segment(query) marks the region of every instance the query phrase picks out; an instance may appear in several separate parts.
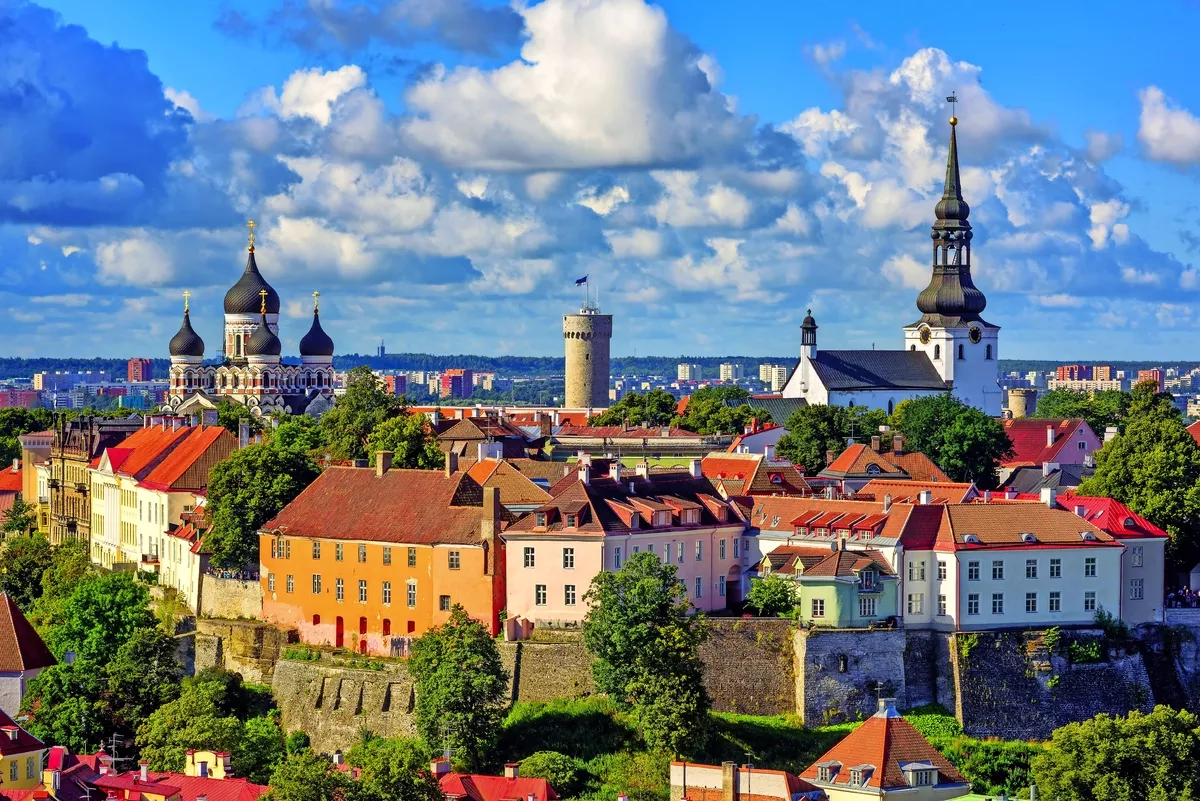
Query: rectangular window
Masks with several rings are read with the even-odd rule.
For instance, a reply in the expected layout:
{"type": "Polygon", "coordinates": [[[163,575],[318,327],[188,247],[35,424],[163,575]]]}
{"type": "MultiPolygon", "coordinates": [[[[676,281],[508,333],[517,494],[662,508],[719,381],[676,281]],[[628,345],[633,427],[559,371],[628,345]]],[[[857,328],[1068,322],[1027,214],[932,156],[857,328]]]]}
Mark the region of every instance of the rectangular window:
{"type": "Polygon", "coordinates": [[[968,564],[968,581],[976,581],[980,580],[980,562],[976,561],[970,561],[968,564]]]}
{"type": "Polygon", "coordinates": [[[811,616],[815,618],[823,618],[825,614],[825,599],[815,598],[811,602],[811,616]]]}
{"type": "Polygon", "coordinates": [[[656,552],[655,549],[655,544],[650,542],[647,546],[647,552],[653,554],[656,552]]]}
{"type": "Polygon", "coordinates": [[[341,578],[337,578],[335,582],[335,596],[337,601],[340,602],[344,600],[344,580],[341,578]]]}
{"type": "Polygon", "coordinates": [[[447,595],[439,595],[439,611],[450,611],[451,607],[451,596],[447,595]]]}
{"type": "Polygon", "coordinates": [[[739,556],[739,548],[740,538],[733,538],[733,558],[738,560],[739,556]]]}
{"type": "Polygon", "coordinates": [[[414,546],[407,549],[407,567],[415,567],[417,560],[417,550],[414,546]]]}
{"type": "Polygon", "coordinates": [[[382,584],[382,601],[385,606],[390,606],[391,602],[391,581],[384,581],[382,584]]]}
{"type": "Polygon", "coordinates": [[[702,597],[702,577],[695,577],[695,593],[694,597],[698,599],[702,597]]]}
{"type": "Polygon", "coordinates": [[[535,586],[535,605],[540,606],[546,605],[547,601],[547,585],[539,584],[535,586]]]}
{"type": "Polygon", "coordinates": [[[367,584],[366,580],[360,580],[358,582],[358,599],[359,603],[367,603],[367,584]]]}
{"type": "Polygon", "coordinates": [[[696,561],[703,561],[703,540],[697,540],[695,544],[695,557],[696,561]]]}
{"type": "Polygon", "coordinates": [[[10,764],[10,780],[15,781],[19,780],[19,767],[18,762],[14,759],[10,764]]]}
{"type": "Polygon", "coordinates": [[[1129,592],[1129,596],[1130,600],[1142,600],[1144,597],[1144,580],[1140,578],[1130,579],[1129,592]]]}
{"type": "Polygon", "coordinates": [[[1027,613],[1037,613],[1037,592],[1027,592],[1025,595],[1025,609],[1027,613]]]}
{"type": "Polygon", "coordinates": [[[448,569],[455,570],[460,569],[461,563],[461,559],[460,552],[456,550],[448,551],[448,569]]]}
{"type": "Polygon", "coordinates": [[[535,551],[534,547],[527,546],[523,548],[523,568],[531,568],[535,567],[535,551]]]}
{"type": "Polygon", "coordinates": [[[718,593],[720,597],[726,597],[726,577],[723,575],[718,577],[718,593]]]}
{"type": "Polygon", "coordinates": [[[1002,615],[1004,612],[1004,597],[1002,593],[993,593],[992,598],[992,614],[997,615],[1002,615]]]}
{"type": "Polygon", "coordinates": [[[283,544],[284,548],[284,559],[290,559],[291,544],[291,540],[285,540],[283,544]]]}
{"type": "Polygon", "coordinates": [[[614,549],[614,570],[619,570],[621,567],[622,554],[622,550],[619,546],[614,549]]]}
{"type": "Polygon", "coordinates": [[[1038,579],[1038,559],[1027,559],[1025,565],[1025,574],[1027,579],[1038,579]]]}
{"type": "Polygon", "coordinates": [[[574,606],[576,603],[576,589],[575,585],[564,585],[564,604],[567,606],[574,606]]]}
{"type": "Polygon", "coordinates": [[[268,587],[268,591],[274,592],[276,588],[275,581],[275,574],[269,572],[267,576],[268,587]]]}
{"type": "Polygon", "coordinates": [[[563,548],[562,555],[562,567],[565,569],[573,569],[575,566],[575,556],[573,548],[563,548]]]}
{"type": "Polygon", "coordinates": [[[947,616],[947,597],[943,594],[939,594],[938,599],[938,616],[947,616]]]}
{"type": "Polygon", "coordinates": [[[685,562],[685,543],[681,541],[677,543],[677,562],[681,564],[685,562]]]}
{"type": "Polygon", "coordinates": [[[335,561],[344,561],[344,546],[341,542],[335,545],[335,561]]]}
{"type": "Polygon", "coordinates": [[[389,546],[383,546],[382,551],[382,560],[384,565],[392,565],[392,548],[389,546]]]}
{"type": "Polygon", "coordinates": [[[1051,558],[1049,561],[1049,578],[1061,578],[1062,572],[1062,562],[1061,558],[1051,558]]]}
{"type": "Polygon", "coordinates": [[[358,547],[358,563],[365,563],[367,560],[367,548],[365,544],[360,544],[358,547]]]}
{"type": "Polygon", "coordinates": [[[875,597],[864,596],[859,598],[859,613],[860,617],[866,618],[875,616],[877,607],[875,597]]]}
{"type": "Polygon", "coordinates": [[[1143,546],[1131,546],[1131,567],[1143,567],[1143,546]]]}
{"type": "Polygon", "coordinates": [[[992,563],[992,580],[1004,580],[1004,562],[1001,560],[994,560],[992,563]]]}
{"type": "Polygon", "coordinates": [[[312,592],[315,594],[321,594],[321,574],[312,574],[312,592]]]}
{"type": "Polygon", "coordinates": [[[407,595],[406,600],[408,608],[414,608],[417,603],[417,583],[414,579],[407,582],[406,595],[407,595]]]}
{"type": "Polygon", "coordinates": [[[321,552],[321,545],[320,541],[314,540],[312,543],[312,556],[313,560],[319,560],[321,552]]]}
{"type": "Polygon", "coordinates": [[[719,541],[719,557],[722,561],[726,559],[726,539],[722,538],[719,541]]]}
{"type": "Polygon", "coordinates": [[[294,576],[289,573],[286,577],[286,593],[294,593],[294,576]]]}
{"type": "Polygon", "coordinates": [[[926,577],[925,572],[926,563],[923,559],[919,561],[910,561],[908,567],[909,577],[909,581],[924,581],[926,577]]]}
{"type": "Polygon", "coordinates": [[[565,528],[572,529],[576,527],[576,515],[573,513],[567,513],[565,516],[565,528]]]}
{"type": "Polygon", "coordinates": [[[640,545],[634,545],[633,548],[633,554],[636,554],[640,553],[640,545]]]}
{"type": "Polygon", "coordinates": [[[938,568],[938,581],[946,581],[948,573],[947,568],[947,564],[944,560],[939,560],[937,564],[938,568]]]}
{"type": "Polygon", "coordinates": [[[1061,591],[1050,591],[1048,598],[1048,612],[1061,612],[1061,591]]]}
{"type": "Polygon", "coordinates": [[[1084,611],[1096,611],[1096,591],[1088,591],[1084,593],[1084,611]]]}
{"type": "Polygon", "coordinates": [[[980,612],[980,603],[979,594],[975,593],[967,595],[967,615],[978,615],[980,612]]]}
{"type": "Polygon", "coordinates": [[[908,614],[919,615],[923,613],[923,593],[909,593],[907,600],[907,608],[908,614]]]}
{"type": "Polygon", "coordinates": [[[1085,577],[1094,577],[1097,575],[1096,570],[1096,557],[1085,557],[1085,568],[1084,573],[1085,577]]]}

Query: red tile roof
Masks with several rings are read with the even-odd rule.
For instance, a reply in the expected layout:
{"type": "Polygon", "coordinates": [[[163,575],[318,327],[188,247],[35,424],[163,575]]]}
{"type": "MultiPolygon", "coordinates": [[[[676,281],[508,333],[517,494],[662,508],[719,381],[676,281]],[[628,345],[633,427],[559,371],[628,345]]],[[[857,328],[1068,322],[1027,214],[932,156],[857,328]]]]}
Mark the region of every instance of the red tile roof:
{"type": "Polygon", "coordinates": [[[1200,446],[1200,420],[1198,420],[1187,427],[1187,431],[1200,446]]]}
{"type": "Polygon", "coordinates": [[[209,801],[256,801],[271,789],[265,785],[254,784],[243,778],[235,777],[220,779],[189,776],[183,774],[150,772],[148,777],[153,781],[160,781],[179,788],[181,801],[196,801],[201,798],[205,798],[209,801]]]}
{"type": "Polygon", "coordinates": [[[928,482],[948,482],[952,480],[931,459],[922,452],[906,451],[902,452],[890,451],[881,452],[882,457],[908,474],[913,481],[928,482]]]}
{"type": "Polygon", "coordinates": [[[935,548],[939,550],[969,550],[996,547],[1010,548],[1016,546],[1093,547],[1121,547],[1109,533],[1061,508],[1050,508],[1043,503],[1002,503],[947,505],[938,532],[935,548]],[[1035,538],[1027,543],[1024,538],[1029,533],[1035,538]]]}
{"type": "Polygon", "coordinates": [[[1083,419],[1058,419],[1016,418],[1003,420],[1004,428],[1012,443],[1013,455],[1000,463],[1002,467],[1039,466],[1047,462],[1056,462],[1063,447],[1080,427],[1087,426],[1083,419]],[[1046,429],[1053,430],[1054,439],[1051,443],[1046,429]]]}
{"type": "Polygon", "coordinates": [[[483,496],[482,487],[465,473],[458,472],[447,478],[443,471],[392,469],[379,478],[373,468],[329,467],[262,529],[266,532],[279,532],[290,536],[399,543],[446,544],[479,544],[483,496]]]}
{"type": "Polygon", "coordinates": [[[10,491],[11,492],[20,492],[22,489],[22,469],[20,463],[16,461],[15,465],[7,465],[0,469],[0,492],[10,491]]]}
{"type": "Polygon", "coordinates": [[[558,797],[554,790],[544,778],[508,778],[501,776],[489,776],[468,774],[448,773],[438,778],[443,796],[452,799],[471,799],[471,801],[524,801],[531,798],[535,801],[555,801],[558,797]]]}
{"type": "Polygon", "coordinates": [[[902,472],[898,467],[892,464],[865,444],[855,444],[849,446],[830,463],[820,474],[825,475],[852,476],[877,474],[898,474],[902,472]],[[871,470],[872,465],[876,470],[871,470]]]}
{"type": "Polygon", "coordinates": [[[189,435],[192,429],[188,427],[181,427],[174,430],[160,426],[153,426],[140,429],[127,437],[116,446],[120,467],[112,467],[112,458],[108,459],[114,472],[138,479],[144,478],[164,457],[189,435]]]}
{"type": "Polygon", "coordinates": [[[797,495],[811,494],[812,489],[800,470],[787,460],[769,460],[762,454],[713,453],[706,456],[701,460],[701,470],[703,475],[719,487],[724,487],[727,495],[770,495],[774,494],[797,495]]]}
{"type": "Polygon", "coordinates": [[[11,673],[33,670],[56,664],[56,660],[33,627],[7,593],[0,593],[0,672],[11,673]]]}
{"type": "Polygon", "coordinates": [[[843,739],[803,772],[800,777],[820,786],[830,786],[841,789],[850,787],[851,769],[864,768],[864,786],[876,790],[909,788],[903,769],[909,763],[928,764],[938,772],[937,784],[967,784],[966,780],[959,771],[891,706],[875,714],[843,739]],[[818,781],[819,770],[823,765],[837,768],[829,782],[818,781]]]}
{"type": "Polygon", "coordinates": [[[945,482],[928,482],[880,479],[873,479],[859,490],[855,497],[866,496],[875,500],[881,500],[889,494],[894,502],[905,503],[917,503],[921,491],[929,491],[933,502],[938,503],[963,503],[976,497],[978,493],[973,483],[945,482]]]}
{"type": "Polygon", "coordinates": [[[147,487],[166,490],[171,489],[198,490],[207,485],[207,476],[203,484],[196,486],[183,486],[178,482],[196,463],[213,449],[217,449],[217,453],[223,455],[232,451],[236,444],[235,437],[223,426],[190,427],[188,435],[177,444],[139,483],[147,487]]]}
{"type": "Polygon", "coordinates": [[[1145,518],[1132,511],[1125,505],[1113,499],[1108,498],[1081,496],[1070,491],[1057,494],[1057,504],[1066,510],[1078,513],[1077,507],[1081,507],[1083,519],[1118,539],[1150,538],[1154,539],[1169,538],[1168,533],[1145,518]]]}
{"type": "Polygon", "coordinates": [[[44,743],[18,726],[8,714],[0,710],[0,756],[10,756],[16,754],[22,754],[47,748],[44,743]]]}

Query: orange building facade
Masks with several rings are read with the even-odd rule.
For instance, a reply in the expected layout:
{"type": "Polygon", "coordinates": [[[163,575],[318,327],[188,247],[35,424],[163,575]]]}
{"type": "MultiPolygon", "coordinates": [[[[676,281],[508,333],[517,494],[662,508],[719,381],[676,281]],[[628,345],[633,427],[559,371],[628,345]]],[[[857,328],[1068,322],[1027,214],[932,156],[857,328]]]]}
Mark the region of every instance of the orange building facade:
{"type": "Polygon", "coordinates": [[[500,528],[512,515],[501,506],[497,488],[486,490],[465,473],[449,468],[444,471],[390,470],[390,454],[383,453],[376,468],[330,467],[259,532],[264,621],[296,628],[303,643],[348,648],[367,655],[406,656],[411,639],[448,620],[453,605],[462,605],[470,616],[484,623],[494,636],[500,628],[499,614],[505,603],[504,558],[500,528]]]}

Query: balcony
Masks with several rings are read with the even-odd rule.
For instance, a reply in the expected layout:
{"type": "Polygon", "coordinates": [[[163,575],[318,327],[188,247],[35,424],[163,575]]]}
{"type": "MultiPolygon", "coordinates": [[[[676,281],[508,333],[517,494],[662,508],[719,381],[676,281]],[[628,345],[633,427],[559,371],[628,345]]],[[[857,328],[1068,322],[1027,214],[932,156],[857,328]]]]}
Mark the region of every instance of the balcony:
{"type": "Polygon", "coordinates": [[[61,481],[57,478],[49,478],[48,481],[48,487],[51,489],[59,489],[61,485],[61,481]]]}
{"type": "Polygon", "coordinates": [[[89,487],[87,483],[81,482],[76,482],[74,485],[75,492],[81,495],[85,495],[89,492],[89,487]]]}
{"type": "Polygon", "coordinates": [[[50,503],[50,497],[47,495],[39,495],[37,499],[37,503],[45,505],[50,503]]]}

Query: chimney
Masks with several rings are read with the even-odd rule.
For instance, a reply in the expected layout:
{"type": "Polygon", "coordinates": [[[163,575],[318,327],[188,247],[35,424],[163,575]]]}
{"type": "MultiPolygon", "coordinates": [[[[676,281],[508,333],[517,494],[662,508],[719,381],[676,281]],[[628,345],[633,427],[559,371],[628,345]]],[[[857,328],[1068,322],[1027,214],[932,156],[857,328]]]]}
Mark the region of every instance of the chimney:
{"type": "Polygon", "coordinates": [[[20,458],[14,458],[12,462],[12,473],[20,473],[20,458]]]}
{"type": "Polygon", "coordinates": [[[689,463],[689,475],[693,478],[700,478],[702,475],[702,461],[699,459],[692,459],[689,463]]]}
{"type": "Polygon", "coordinates": [[[881,450],[881,438],[878,434],[871,437],[871,449],[878,454],[881,450]]]}
{"type": "Polygon", "coordinates": [[[752,433],[756,433],[760,430],[759,421],[757,417],[752,417],[751,423],[752,433]]]}
{"type": "Polygon", "coordinates": [[[1054,426],[1047,425],[1046,430],[1046,447],[1054,446],[1055,438],[1054,426]]]}
{"type": "Polygon", "coordinates": [[[139,761],[139,780],[143,782],[149,782],[148,771],[148,762],[144,761],[139,761]]]}
{"type": "Polygon", "coordinates": [[[556,426],[560,425],[561,415],[559,411],[555,410],[552,415],[552,425],[556,426]]]}
{"type": "Polygon", "coordinates": [[[380,450],[376,454],[376,473],[377,477],[382,477],[391,469],[393,456],[393,452],[380,450]]]}
{"type": "Polygon", "coordinates": [[[577,459],[580,464],[585,464],[590,466],[592,462],[592,456],[580,450],[577,455],[577,459]]]}
{"type": "Polygon", "coordinates": [[[775,445],[769,444],[764,446],[764,455],[766,460],[770,461],[775,459],[775,445]]]}
{"type": "Polygon", "coordinates": [[[932,494],[930,490],[923,490],[918,493],[918,503],[921,505],[930,505],[932,502],[932,494]]]}
{"type": "Polygon", "coordinates": [[[893,442],[892,449],[894,453],[899,454],[904,453],[905,439],[904,434],[897,434],[893,436],[893,442]]]}
{"type": "Polygon", "coordinates": [[[1074,511],[1077,516],[1081,517],[1085,517],[1086,513],[1086,508],[1082,505],[1074,505],[1074,511]]]}
{"type": "Polygon", "coordinates": [[[591,477],[591,466],[590,461],[586,463],[581,462],[578,468],[578,474],[579,482],[584,485],[589,485],[591,477]]]}
{"type": "Polygon", "coordinates": [[[885,494],[883,498],[883,505],[882,510],[885,514],[889,512],[892,505],[892,496],[889,494],[885,494]]]}
{"type": "Polygon", "coordinates": [[[732,761],[727,761],[721,763],[722,777],[722,801],[738,801],[739,797],[739,791],[738,768],[736,763],[732,761]]]}
{"type": "Polygon", "coordinates": [[[504,777],[507,779],[515,779],[519,777],[519,763],[509,762],[504,764],[504,777]]]}
{"type": "Polygon", "coordinates": [[[992,501],[992,490],[985,490],[983,494],[983,502],[986,504],[992,501]]]}
{"type": "Polygon", "coordinates": [[[825,454],[826,460],[826,465],[830,465],[834,461],[835,457],[834,451],[832,449],[828,449],[825,454]]]}
{"type": "Polygon", "coordinates": [[[1052,509],[1056,507],[1056,490],[1053,488],[1047,487],[1040,490],[1041,502],[1052,509]]]}
{"type": "Polygon", "coordinates": [[[552,433],[552,424],[549,416],[545,414],[540,414],[538,419],[539,425],[539,434],[543,437],[549,437],[552,433]]]}
{"type": "Polygon", "coordinates": [[[333,755],[333,763],[336,765],[340,765],[344,764],[344,758],[343,754],[340,750],[336,750],[333,755]]]}
{"type": "Polygon", "coordinates": [[[621,477],[621,462],[617,459],[613,459],[609,465],[609,478],[615,481],[619,481],[621,477]]]}
{"type": "Polygon", "coordinates": [[[458,470],[458,454],[451,451],[446,454],[445,465],[445,477],[452,477],[458,470]]]}
{"type": "Polygon", "coordinates": [[[434,759],[431,762],[431,772],[435,778],[448,774],[451,768],[449,760],[443,757],[434,759]]]}
{"type": "Polygon", "coordinates": [[[1060,468],[1060,465],[1055,462],[1044,462],[1042,468],[1043,477],[1047,477],[1060,468]]]}
{"type": "Polygon", "coordinates": [[[500,557],[497,536],[501,527],[501,514],[500,491],[498,487],[484,487],[483,492],[483,510],[481,524],[481,537],[485,550],[485,575],[493,576],[497,574],[497,564],[500,557]]]}
{"type": "Polygon", "coordinates": [[[753,433],[754,433],[751,426],[747,425],[746,427],[745,425],[743,431],[744,435],[749,435],[753,433]]]}
{"type": "Polygon", "coordinates": [[[896,698],[880,698],[878,702],[878,712],[884,714],[891,716],[898,715],[896,708],[896,698]]]}
{"type": "Polygon", "coordinates": [[[635,466],[636,474],[641,477],[648,479],[649,477],[649,464],[645,461],[641,461],[635,466]]]}
{"type": "Polygon", "coordinates": [[[243,419],[239,421],[238,432],[238,440],[240,449],[249,446],[250,436],[250,427],[249,420],[243,419]]]}

